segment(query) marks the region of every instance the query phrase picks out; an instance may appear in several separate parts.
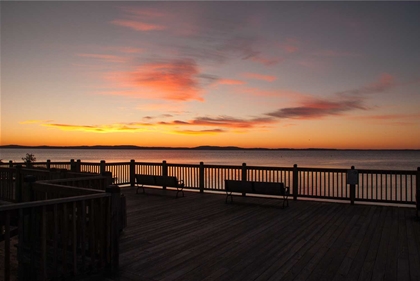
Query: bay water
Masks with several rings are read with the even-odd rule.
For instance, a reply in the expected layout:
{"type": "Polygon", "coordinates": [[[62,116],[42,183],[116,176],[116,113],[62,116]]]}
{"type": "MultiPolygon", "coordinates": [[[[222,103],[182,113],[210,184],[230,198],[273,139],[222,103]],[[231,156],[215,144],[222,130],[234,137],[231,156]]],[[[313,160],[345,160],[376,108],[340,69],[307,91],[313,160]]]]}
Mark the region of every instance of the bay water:
{"type": "Polygon", "coordinates": [[[296,163],[299,167],[324,168],[349,168],[354,165],[356,169],[408,170],[416,170],[420,165],[420,150],[197,150],[187,149],[183,150],[149,149],[91,149],[33,148],[0,148],[0,158],[4,162],[11,160],[15,162],[22,162],[22,158],[28,153],[33,153],[38,162],[44,162],[49,159],[53,162],[67,162],[71,159],[77,160],[79,159],[83,162],[97,162],[104,160],[109,163],[118,162],[129,162],[132,158],[137,162],[147,162],[158,163],[164,160],[168,163],[185,164],[198,164],[202,161],[206,164],[223,165],[241,165],[245,163],[250,166],[291,167],[296,163]]]}

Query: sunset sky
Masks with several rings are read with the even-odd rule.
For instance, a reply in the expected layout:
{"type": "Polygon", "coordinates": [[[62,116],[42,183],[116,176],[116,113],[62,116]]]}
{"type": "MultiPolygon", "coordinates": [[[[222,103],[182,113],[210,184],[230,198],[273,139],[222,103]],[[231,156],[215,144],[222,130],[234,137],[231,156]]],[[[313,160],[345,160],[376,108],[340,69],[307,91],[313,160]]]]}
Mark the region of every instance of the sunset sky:
{"type": "Polygon", "coordinates": [[[420,149],[420,2],[117,2],[1,2],[1,144],[40,145],[126,145],[191,147],[203,145],[280,148],[337,148],[420,149]]]}

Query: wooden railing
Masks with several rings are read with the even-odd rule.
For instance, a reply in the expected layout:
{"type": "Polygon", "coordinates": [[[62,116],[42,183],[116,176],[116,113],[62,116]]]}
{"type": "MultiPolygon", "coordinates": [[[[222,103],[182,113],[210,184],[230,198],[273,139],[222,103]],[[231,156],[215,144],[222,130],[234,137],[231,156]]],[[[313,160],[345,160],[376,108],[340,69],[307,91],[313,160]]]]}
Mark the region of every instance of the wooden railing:
{"type": "Polygon", "coordinates": [[[27,184],[26,188],[30,190],[32,202],[5,205],[0,207],[0,245],[3,256],[0,262],[0,280],[10,280],[12,276],[20,280],[39,280],[64,279],[75,276],[118,269],[119,260],[118,239],[121,226],[121,211],[120,206],[121,202],[120,189],[115,186],[100,190],[109,179],[98,177],[91,179],[85,177],[78,179],[40,181],[27,184]],[[89,189],[85,187],[95,183],[99,185],[96,189],[89,189]]]}
{"type": "MultiPolygon", "coordinates": [[[[416,204],[416,187],[420,180],[419,172],[415,170],[410,171],[372,170],[363,169],[358,171],[358,184],[353,187],[347,183],[347,169],[331,169],[299,167],[267,167],[247,166],[244,162],[242,166],[226,165],[207,165],[203,163],[198,164],[175,164],[163,162],[159,163],[148,163],[131,161],[122,163],[107,163],[103,160],[99,163],[83,163],[79,160],[72,160],[68,165],[76,172],[111,172],[115,184],[124,185],[134,185],[134,174],[142,174],[175,176],[179,179],[183,179],[186,188],[197,189],[203,192],[207,190],[218,191],[224,191],[224,180],[229,179],[274,182],[284,182],[286,186],[290,187],[291,195],[295,198],[308,198],[329,199],[350,201],[381,202],[405,204],[416,204]]],[[[49,166],[53,167],[54,163],[49,161],[49,166]]]]}

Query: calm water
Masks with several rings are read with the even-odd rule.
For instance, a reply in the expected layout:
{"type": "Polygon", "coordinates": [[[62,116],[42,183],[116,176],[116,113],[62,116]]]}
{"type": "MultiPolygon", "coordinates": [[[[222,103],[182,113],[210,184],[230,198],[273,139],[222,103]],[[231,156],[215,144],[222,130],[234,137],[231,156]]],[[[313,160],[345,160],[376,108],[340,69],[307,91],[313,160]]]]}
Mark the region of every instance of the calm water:
{"type": "Polygon", "coordinates": [[[126,150],[114,149],[106,150],[84,149],[0,149],[0,158],[5,162],[11,160],[15,162],[21,162],[26,153],[31,153],[35,155],[38,162],[43,162],[49,159],[52,161],[68,161],[71,159],[79,159],[83,162],[98,162],[103,159],[109,162],[127,162],[133,159],[139,162],[160,162],[165,160],[169,163],[190,164],[198,164],[202,161],[206,164],[237,165],[244,163],[248,165],[261,166],[292,167],[294,163],[301,167],[344,168],[350,168],[353,164],[356,168],[364,169],[416,170],[420,165],[420,151],[306,151],[302,150],[288,151],[216,151],[172,150],[126,150]]]}

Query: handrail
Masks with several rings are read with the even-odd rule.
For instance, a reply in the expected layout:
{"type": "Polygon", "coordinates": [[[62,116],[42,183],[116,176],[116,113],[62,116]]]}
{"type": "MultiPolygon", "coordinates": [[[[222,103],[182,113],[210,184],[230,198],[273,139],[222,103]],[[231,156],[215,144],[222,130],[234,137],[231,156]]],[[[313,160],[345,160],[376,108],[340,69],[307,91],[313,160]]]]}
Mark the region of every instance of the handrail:
{"type": "Polygon", "coordinates": [[[37,201],[20,203],[10,204],[0,206],[0,212],[14,210],[30,208],[36,207],[47,206],[64,203],[77,202],[81,201],[102,198],[109,197],[112,195],[105,192],[101,192],[97,190],[92,190],[97,192],[99,193],[94,194],[75,196],[55,199],[41,200],[37,201]]]}
{"type": "MultiPolygon", "coordinates": [[[[371,202],[385,202],[411,204],[415,203],[416,184],[420,179],[416,170],[390,170],[368,169],[358,169],[359,185],[355,185],[355,195],[352,200],[346,177],[348,169],[338,168],[329,168],[291,167],[249,166],[245,164],[239,165],[219,165],[202,163],[198,164],[185,164],[161,162],[144,162],[132,160],[128,162],[107,163],[103,161],[100,163],[72,161],[66,165],[71,165],[73,171],[78,172],[82,171],[99,173],[112,172],[113,183],[121,185],[135,185],[133,174],[167,175],[176,176],[185,181],[185,188],[198,189],[202,192],[206,190],[224,191],[224,179],[245,180],[249,178],[253,180],[269,181],[282,181],[291,188],[291,194],[295,200],[300,197],[304,198],[331,199],[371,202]]],[[[55,162],[47,161],[48,165],[53,166],[55,162]]]]}

